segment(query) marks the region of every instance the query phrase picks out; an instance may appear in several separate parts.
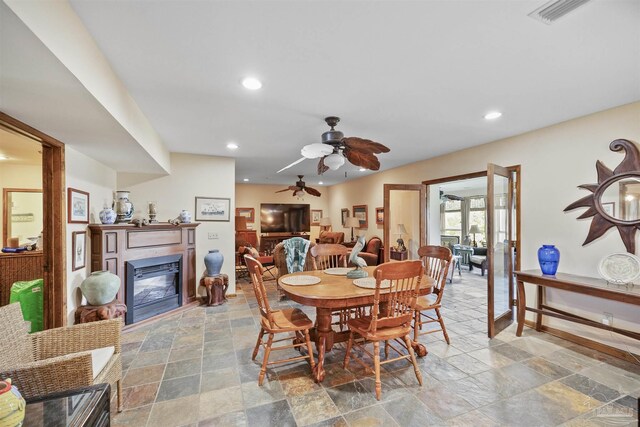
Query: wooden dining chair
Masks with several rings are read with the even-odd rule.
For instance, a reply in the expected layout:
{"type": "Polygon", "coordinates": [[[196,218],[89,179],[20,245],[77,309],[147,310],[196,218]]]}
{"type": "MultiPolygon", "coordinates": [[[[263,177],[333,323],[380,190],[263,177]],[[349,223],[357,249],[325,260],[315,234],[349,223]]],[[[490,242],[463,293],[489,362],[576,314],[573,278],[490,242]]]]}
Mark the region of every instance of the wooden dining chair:
{"type": "Polygon", "coordinates": [[[339,244],[318,244],[310,249],[311,254],[313,258],[314,266],[314,270],[324,270],[330,268],[347,267],[347,259],[349,254],[349,250],[346,246],[339,244]]]}
{"type": "MultiPolygon", "coordinates": [[[[350,332],[344,363],[344,368],[348,368],[352,346],[356,346],[374,360],[375,384],[376,399],[380,400],[381,394],[380,365],[403,359],[409,359],[413,365],[417,380],[422,386],[422,378],[410,340],[411,323],[424,269],[421,261],[417,260],[385,263],[378,266],[374,272],[376,283],[373,305],[371,315],[348,320],[350,332]],[[384,361],[380,362],[380,341],[385,341],[399,356],[392,359],[386,357],[384,361]],[[396,342],[406,349],[409,354],[404,354],[389,341],[396,342]],[[384,280],[388,280],[392,283],[389,289],[381,289],[381,285],[384,280]],[[368,341],[373,342],[373,354],[364,347],[368,341]],[[360,343],[354,340],[355,335],[361,336],[364,340],[360,343]]],[[[366,369],[371,370],[363,361],[354,356],[354,359],[366,369]]]]}
{"type": "Polygon", "coordinates": [[[418,298],[416,305],[414,316],[414,340],[417,341],[420,335],[424,335],[442,331],[447,344],[450,344],[450,340],[446,330],[443,318],[440,311],[442,299],[446,282],[447,273],[453,257],[450,249],[442,246],[423,246],[418,249],[418,254],[424,265],[426,275],[434,279],[434,286],[432,292],[435,298],[427,296],[418,298]],[[438,322],[441,328],[422,331],[422,326],[428,324],[438,322]],[[435,310],[435,317],[424,312],[435,310]],[[429,320],[423,320],[424,317],[429,320]]]}
{"type": "Polygon", "coordinates": [[[257,356],[260,346],[266,348],[257,384],[262,385],[265,377],[267,366],[271,364],[285,363],[300,360],[309,359],[312,370],[315,366],[309,333],[309,329],[313,327],[313,322],[301,310],[292,308],[276,310],[271,309],[263,281],[264,270],[259,261],[249,255],[245,255],[245,260],[252,282],[261,315],[261,329],[252,356],[253,361],[257,356]],[[271,351],[283,350],[293,348],[301,349],[305,345],[308,354],[269,362],[271,351]],[[274,341],[275,334],[293,332],[295,336],[289,336],[274,341]],[[293,340],[292,344],[272,347],[273,343],[279,342],[293,340]],[[264,334],[268,334],[267,344],[262,343],[264,334]]]}

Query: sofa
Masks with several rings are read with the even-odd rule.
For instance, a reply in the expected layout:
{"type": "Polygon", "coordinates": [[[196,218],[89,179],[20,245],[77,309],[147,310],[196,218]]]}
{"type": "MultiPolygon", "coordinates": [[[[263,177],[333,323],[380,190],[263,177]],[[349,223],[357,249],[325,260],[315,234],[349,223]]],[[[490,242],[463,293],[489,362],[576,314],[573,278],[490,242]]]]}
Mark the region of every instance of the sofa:
{"type": "Polygon", "coordinates": [[[480,268],[482,277],[487,269],[487,247],[473,247],[473,253],[469,259],[469,270],[472,271],[474,266],[480,268]]]}
{"type": "Polygon", "coordinates": [[[321,244],[342,244],[344,241],[344,232],[338,232],[322,231],[319,236],[318,243],[321,244]]]}
{"type": "Polygon", "coordinates": [[[368,266],[374,266],[379,265],[380,261],[380,250],[382,246],[382,242],[380,238],[376,236],[374,236],[367,242],[363,250],[358,255],[365,260],[368,266]]]}

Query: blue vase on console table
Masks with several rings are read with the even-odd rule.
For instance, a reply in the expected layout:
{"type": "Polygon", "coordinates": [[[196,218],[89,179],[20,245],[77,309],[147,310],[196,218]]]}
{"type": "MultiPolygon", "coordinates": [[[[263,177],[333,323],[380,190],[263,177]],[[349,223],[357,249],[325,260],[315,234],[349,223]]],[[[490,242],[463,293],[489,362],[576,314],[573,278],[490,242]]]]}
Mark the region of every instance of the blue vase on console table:
{"type": "Polygon", "coordinates": [[[558,249],[553,245],[544,245],[538,249],[538,258],[541,270],[544,275],[555,275],[557,271],[559,263],[560,253],[558,249]]]}

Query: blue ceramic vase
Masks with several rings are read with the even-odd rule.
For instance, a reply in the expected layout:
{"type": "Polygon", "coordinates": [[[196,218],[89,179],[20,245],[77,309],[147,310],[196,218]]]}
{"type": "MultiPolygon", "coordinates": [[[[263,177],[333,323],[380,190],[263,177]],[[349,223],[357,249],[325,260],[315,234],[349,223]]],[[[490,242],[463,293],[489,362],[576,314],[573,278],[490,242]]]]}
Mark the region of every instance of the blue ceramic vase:
{"type": "Polygon", "coordinates": [[[102,224],[114,224],[116,220],[117,216],[115,211],[111,208],[106,205],[105,205],[104,209],[99,213],[99,218],[102,224]]]}
{"type": "Polygon", "coordinates": [[[541,270],[543,274],[548,275],[555,275],[557,271],[560,257],[560,253],[558,249],[553,245],[544,245],[538,249],[538,258],[541,270]]]}
{"type": "Polygon", "coordinates": [[[224,260],[222,253],[220,253],[218,249],[214,249],[209,251],[209,253],[204,257],[204,261],[206,266],[208,276],[216,276],[220,274],[221,268],[223,264],[224,260]]]}

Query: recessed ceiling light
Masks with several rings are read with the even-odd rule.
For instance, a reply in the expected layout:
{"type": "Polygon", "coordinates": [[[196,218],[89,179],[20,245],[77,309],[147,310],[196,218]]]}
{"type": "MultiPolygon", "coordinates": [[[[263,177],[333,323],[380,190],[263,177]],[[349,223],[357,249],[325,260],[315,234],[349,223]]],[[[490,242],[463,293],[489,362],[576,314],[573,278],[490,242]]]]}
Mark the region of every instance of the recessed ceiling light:
{"type": "Polygon", "coordinates": [[[242,80],[242,84],[246,89],[253,90],[257,90],[261,88],[262,86],[262,82],[255,78],[251,77],[247,77],[242,80]]]}
{"type": "Polygon", "coordinates": [[[248,182],[249,180],[249,178],[244,178],[243,180],[244,182],[248,182]]]}
{"type": "Polygon", "coordinates": [[[319,181],[318,184],[319,185],[323,185],[323,181],[319,181]]]}
{"type": "Polygon", "coordinates": [[[233,150],[238,149],[239,147],[236,143],[232,143],[232,142],[226,145],[227,148],[233,150]]]}
{"type": "Polygon", "coordinates": [[[502,116],[502,113],[497,111],[493,111],[484,115],[484,118],[488,120],[493,120],[498,118],[502,116]]]}
{"type": "Polygon", "coordinates": [[[359,171],[362,172],[366,171],[368,169],[362,168],[360,168],[359,171]]]}

